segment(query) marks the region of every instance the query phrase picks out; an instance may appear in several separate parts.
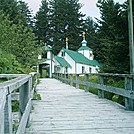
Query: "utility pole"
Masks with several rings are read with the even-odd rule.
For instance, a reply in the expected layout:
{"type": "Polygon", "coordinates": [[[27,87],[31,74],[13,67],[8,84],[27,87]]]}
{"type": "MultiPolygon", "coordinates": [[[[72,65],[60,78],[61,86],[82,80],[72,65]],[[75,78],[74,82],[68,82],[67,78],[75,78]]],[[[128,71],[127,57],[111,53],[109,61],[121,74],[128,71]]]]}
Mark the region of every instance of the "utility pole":
{"type": "Polygon", "coordinates": [[[129,34],[129,44],[130,58],[130,73],[133,74],[134,74],[134,43],[133,28],[133,19],[132,4],[132,0],[128,0],[128,20],[129,34]]]}

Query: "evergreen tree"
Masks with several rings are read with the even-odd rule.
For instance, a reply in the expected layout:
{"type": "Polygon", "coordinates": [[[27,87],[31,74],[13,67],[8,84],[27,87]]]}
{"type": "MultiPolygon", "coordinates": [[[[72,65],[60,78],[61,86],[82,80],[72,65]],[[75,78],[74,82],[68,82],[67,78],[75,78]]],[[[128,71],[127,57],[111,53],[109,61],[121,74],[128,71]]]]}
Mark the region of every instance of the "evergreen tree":
{"type": "Polygon", "coordinates": [[[29,8],[28,4],[22,1],[18,1],[18,5],[17,3],[19,13],[18,18],[25,27],[29,27],[33,28],[33,21],[32,12],[29,8]]]}
{"type": "Polygon", "coordinates": [[[36,19],[35,26],[35,30],[34,28],[35,33],[38,38],[38,42],[41,43],[39,42],[48,43],[49,38],[48,40],[49,33],[48,35],[49,29],[49,11],[48,4],[47,0],[42,0],[42,1],[41,8],[40,6],[38,13],[37,11],[35,19],[36,19]]]}
{"type": "Polygon", "coordinates": [[[31,11],[30,11],[28,6],[25,2],[13,0],[0,0],[0,9],[4,14],[9,16],[10,21],[13,21],[13,24],[17,24],[22,23],[23,25],[27,27],[27,26],[30,27],[28,26],[32,27],[33,22],[32,21],[32,16],[31,11]]]}
{"type": "Polygon", "coordinates": [[[50,24],[51,34],[51,38],[53,46],[53,48],[56,54],[62,47],[65,47],[65,38],[68,37],[69,39],[69,48],[74,50],[78,49],[78,48],[81,44],[80,45],[81,40],[80,40],[79,36],[82,32],[83,26],[83,21],[82,17],[85,16],[79,11],[81,7],[81,4],[77,1],[79,0],[53,0],[50,2],[51,8],[51,17],[50,24]]]}
{"type": "Polygon", "coordinates": [[[23,67],[29,67],[33,65],[36,65],[37,61],[38,50],[35,46],[36,43],[34,34],[33,34],[31,29],[29,28],[24,28],[24,25],[20,24],[12,24],[12,20],[11,22],[1,11],[0,14],[0,48],[8,53],[12,54],[16,56],[17,61],[23,65],[23,67]]]}
{"type": "Polygon", "coordinates": [[[25,72],[21,65],[16,59],[16,58],[13,54],[7,53],[7,52],[0,49],[0,74],[4,73],[3,74],[7,73],[5,74],[10,73],[10,74],[13,73],[25,73],[25,72]]]}
{"type": "Polygon", "coordinates": [[[90,16],[88,16],[84,22],[84,28],[83,29],[85,30],[86,34],[86,39],[88,43],[87,45],[89,46],[89,47],[94,49],[95,42],[96,38],[96,32],[95,34],[96,28],[96,24],[90,16]]]}
{"type": "Polygon", "coordinates": [[[109,72],[114,72],[123,73],[129,71],[129,58],[128,54],[129,54],[128,35],[128,23],[127,16],[126,12],[127,12],[124,8],[120,8],[123,7],[118,3],[116,3],[112,0],[98,0],[97,6],[99,7],[101,15],[101,20],[98,20],[98,29],[97,34],[98,42],[97,40],[98,51],[97,49],[98,54],[98,58],[100,59],[104,66],[104,71],[109,72]]]}
{"type": "Polygon", "coordinates": [[[18,16],[19,12],[17,4],[18,4],[16,0],[0,0],[0,11],[1,9],[4,13],[4,14],[9,16],[10,21],[13,21],[16,25],[18,22],[18,16]]]}
{"type": "Polygon", "coordinates": [[[42,4],[39,10],[36,15],[35,32],[35,33],[38,37],[39,42],[41,41],[50,45],[53,47],[54,53],[56,53],[63,47],[65,47],[65,38],[68,37],[69,39],[69,48],[75,50],[80,46],[81,38],[79,38],[79,35],[82,33],[83,29],[83,21],[82,17],[85,16],[79,11],[81,7],[81,4],[77,2],[79,1],[77,0],[52,0],[47,3],[47,1],[46,0],[42,0],[42,4]]]}

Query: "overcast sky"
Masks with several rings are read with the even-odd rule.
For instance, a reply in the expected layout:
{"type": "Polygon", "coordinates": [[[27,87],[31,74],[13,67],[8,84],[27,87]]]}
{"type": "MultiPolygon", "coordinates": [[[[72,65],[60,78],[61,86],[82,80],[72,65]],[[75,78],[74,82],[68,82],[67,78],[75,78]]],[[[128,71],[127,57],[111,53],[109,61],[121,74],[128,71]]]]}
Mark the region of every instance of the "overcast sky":
{"type": "MultiPolygon", "coordinates": [[[[94,17],[99,18],[100,17],[99,10],[96,6],[96,4],[98,0],[80,0],[78,1],[84,5],[81,10],[85,15],[86,13],[86,16],[90,16],[94,18],[94,17]]],[[[27,4],[28,2],[29,7],[32,9],[34,14],[37,12],[41,3],[41,0],[22,0],[25,1],[27,4]]],[[[115,2],[120,2],[121,3],[127,0],[115,0],[115,2]]]]}

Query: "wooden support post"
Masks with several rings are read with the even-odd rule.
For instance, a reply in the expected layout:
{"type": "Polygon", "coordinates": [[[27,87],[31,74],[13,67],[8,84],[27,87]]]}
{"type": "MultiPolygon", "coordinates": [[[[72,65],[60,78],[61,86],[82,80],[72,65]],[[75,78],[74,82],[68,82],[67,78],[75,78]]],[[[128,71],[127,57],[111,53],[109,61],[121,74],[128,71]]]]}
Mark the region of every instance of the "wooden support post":
{"type": "Polygon", "coordinates": [[[64,74],[61,74],[61,81],[64,82],[63,78],[64,74]]]}
{"type": "Polygon", "coordinates": [[[2,109],[0,116],[1,121],[0,122],[0,134],[4,134],[4,122],[5,124],[4,119],[4,109],[2,109]]]}
{"type": "Polygon", "coordinates": [[[88,80],[88,74],[84,74],[84,81],[86,85],[84,87],[85,92],[88,92],[88,88],[87,84],[88,80]]]}
{"type": "Polygon", "coordinates": [[[61,80],[61,76],[62,77],[60,73],[57,74],[57,79],[60,80],[61,80]]]}
{"type": "Polygon", "coordinates": [[[66,74],[64,74],[64,83],[67,83],[66,78],[66,74]]]}
{"type": "Polygon", "coordinates": [[[130,73],[133,74],[134,74],[134,37],[133,32],[134,34],[133,30],[133,26],[134,28],[133,23],[133,6],[132,1],[134,0],[128,0],[128,22],[129,36],[129,48],[130,62],[130,73]]]}
{"type": "Polygon", "coordinates": [[[61,74],[59,72],[57,75],[57,79],[61,81],[61,74]]]}
{"type": "Polygon", "coordinates": [[[12,134],[13,129],[11,128],[13,128],[12,125],[12,111],[11,98],[11,94],[8,94],[6,97],[6,102],[4,112],[4,119],[5,117],[4,122],[4,134],[12,134]]]}
{"type": "MultiPolygon", "coordinates": [[[[134,79],[133,78],[129,78],[125,77],[125,89],[128,90],[134,90],[133,87],[134,89],[134,79]]],[[[125,98],[125,106],[127,110],[134,110],[134,100],[129,98],[125,98]]]]}
{"type": "Polygon", "coordinates": [[[70,85],[73,86],[73,76],[74,75],[70,74],[70,85]]]}
{"type": "MultiPolygon", "coordinates": [[[[98,97],[100,98],[104,98],[104,91],[100,89],[98,89],[98,97]]],[[[103,76],[99,76],[99,81],[102,86],[104,83],[104,77],[103,76]]]]}
{"type": "Polygon", "coordinates": [[[59,75],[61,74],[56,73],[55,76],[56,79],[59,80],[59,75]]]}
{"type": "MultiPolygon", "coordinates": [[[[27,104],[30,97],[29,98],[30,92],[30,87],[29,89],[30,85],[29,87],[30,82],[29,81],[27,82],[23,85],[21,86],[19,90],[20,90],[20,120],[25,110],[27,104]]],[[[29,120],[28,118],[27,124],[28,126],[29,120]]]]}
{"type": "MultiPolygon", "coordinates": [[[[0,134],[4,134],[4,122],[5,124],[4,119],[4,112],[5,114],[4,107],[6,106],[3,106],[0,111],[0,134]]],[[[0,91],[0,93],[1,93],[1,92],[0,91]]]]}
{"type": "Polygon", "coordinates": [[[69,78],[67,73],[66,76],[66,84],[69,84],[69,79],[68,81],[69,78]]]}
{"type": "Polygon", "coordinates": [[[79,89],[79,74],[76,74],[76,88],[79,89]]]}

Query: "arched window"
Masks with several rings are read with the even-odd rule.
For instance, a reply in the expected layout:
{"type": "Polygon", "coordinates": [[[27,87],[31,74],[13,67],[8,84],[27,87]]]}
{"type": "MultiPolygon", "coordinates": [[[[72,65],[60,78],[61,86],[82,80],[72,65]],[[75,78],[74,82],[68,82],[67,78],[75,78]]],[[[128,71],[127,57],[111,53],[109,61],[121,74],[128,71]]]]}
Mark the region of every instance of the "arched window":
{"type": "Polygon", "coordinates": [[[85,71],[85,67],[83,65],[82,67],[82,73],[86,72],[85,71]]]}
{"type": "Polygon", "coordinates": [[[93,68],[89,67],[89,73],[92,73],[92,69],[93,68]]]}

